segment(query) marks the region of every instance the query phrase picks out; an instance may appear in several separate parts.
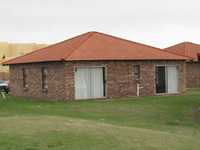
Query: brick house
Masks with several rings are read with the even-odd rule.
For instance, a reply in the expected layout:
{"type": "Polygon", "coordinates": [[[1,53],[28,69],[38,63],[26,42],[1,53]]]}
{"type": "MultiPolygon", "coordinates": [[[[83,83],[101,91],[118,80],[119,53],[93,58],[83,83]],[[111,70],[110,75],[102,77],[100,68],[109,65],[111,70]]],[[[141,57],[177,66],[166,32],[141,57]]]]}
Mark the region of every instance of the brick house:
{"type": "Polygon", "coordinates": [[[10,65],[10,86],[12,95],[51,100],[68,100],[89,99],[114,98],[140,96],[147,96],[161,94],[184,93],[186,88],[185,69],[185,60],[190,59],[187,57],[169,52],[165,52],[157,48],[134,42],[97,32],[89,32],[56,44],[28,54],[6,62],[3,65],[10,65]]]}
{"type": "Polygon", "coordinates": [[[184,42],[179,44],[163,49],[166,51],[172,52],[186,56],[191,57],[191,59],[190,61],[186,61],[186,87],[189,88],[193,88],[200,87],[200,45],[189,42],[184,42]]]}

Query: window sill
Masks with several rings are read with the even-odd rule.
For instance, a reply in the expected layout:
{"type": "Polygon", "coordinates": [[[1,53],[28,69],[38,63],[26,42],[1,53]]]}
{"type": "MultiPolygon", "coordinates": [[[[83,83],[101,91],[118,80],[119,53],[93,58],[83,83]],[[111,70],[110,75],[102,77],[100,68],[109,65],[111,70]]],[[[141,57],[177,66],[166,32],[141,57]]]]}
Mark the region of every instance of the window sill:
{"type": "Polygon", "coordinates": [[[49,91],[46,89],[42,89],[42,92],[47,93],[49,91]]]}
{"type": "Polygon", "coordinates": [[[171,95],[180,94],[180,92],[177,92],[173,93],[156,93],[155,95],[159,96],[166,95],[171,95]]]}
{"type": "Polygon", "coordinates": [[[135,78],[134,81],[140,81],[140,78],[135,78]]]}
{"type": "Polygon", "coordinates": [[[24,91],[28,91],[28,88],[23,88],[24,91]]]}

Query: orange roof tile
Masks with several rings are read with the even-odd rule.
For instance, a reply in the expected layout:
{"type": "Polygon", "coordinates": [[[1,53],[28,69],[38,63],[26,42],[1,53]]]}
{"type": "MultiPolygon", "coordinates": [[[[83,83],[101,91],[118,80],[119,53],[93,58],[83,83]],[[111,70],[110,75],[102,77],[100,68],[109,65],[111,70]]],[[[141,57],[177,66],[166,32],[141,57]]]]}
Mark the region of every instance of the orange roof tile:
{"type": "Polygon", "coordinates": [[[142,44],[130,41],[112,36],[101,33],[95,32],[89,32],[76,37],[75,37],[59,43],[50,46],[39,50],[8,61],[3,63],[5,65],[24,63],[40,62],[53,61],[62,61],[60,60],[69,61],[92,60],[186,60],[191,58],[181,56],[183,55],[174,54],[170,52],[166,52],[160,49],[142,44]]]}
{"type": "Polygon", "coordinates": [[[188,42],[184,42],[179,44],[178,44],[164,49],[164,51],[172,52],[183,55],[189,57],[193,58],[193,61],[198,61],[198,56],[200,56],[200,45],[194,43],[188,42]]]}

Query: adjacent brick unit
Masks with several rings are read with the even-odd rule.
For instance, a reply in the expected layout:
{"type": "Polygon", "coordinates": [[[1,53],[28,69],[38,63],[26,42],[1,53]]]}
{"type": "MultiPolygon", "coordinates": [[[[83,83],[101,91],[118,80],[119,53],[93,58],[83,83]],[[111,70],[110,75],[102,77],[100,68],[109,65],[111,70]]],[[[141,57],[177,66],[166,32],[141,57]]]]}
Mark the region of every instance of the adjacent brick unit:
{"type": "Polygon", "coordinates": [[[155,65],[175,65],[179,66],[179,85],[181,93],[185,92],[186,86],[186,82],[185,75],[186,77],[185,68],[185,61],[162,61],[147,60],[143,61],[88,61],[54,62],[38,63],[22,64],[10,65],[10,73],[11,95],[28,97],[40,99],[55,100],[75,100],[75,67],[82,66],[102,66],[106,67],[107,89],[107,98],[118,98],[123,97],[136,96],[136,84],[140,84],[140,86],[145,87],[140,90],[140,96],[146,96],[155,95],[155,65]],[[48,70],[48,91],[44,92],[42,89],[42,79],[41,68],[46,66],[48,70]],[[28,71],[28,91],[24,90],[23,86],[23,82],[22,69],[27,67],[28,71]],[[133,66],[135,65],[140,65],[140,79],[134,79],[133,66]]]}
{"type": "Polygon", "coordinates": [[[193,88],[200,87],[200,63],[198,62],[190,62],[186,63],[186,87],[189,88],[193,88]]]}

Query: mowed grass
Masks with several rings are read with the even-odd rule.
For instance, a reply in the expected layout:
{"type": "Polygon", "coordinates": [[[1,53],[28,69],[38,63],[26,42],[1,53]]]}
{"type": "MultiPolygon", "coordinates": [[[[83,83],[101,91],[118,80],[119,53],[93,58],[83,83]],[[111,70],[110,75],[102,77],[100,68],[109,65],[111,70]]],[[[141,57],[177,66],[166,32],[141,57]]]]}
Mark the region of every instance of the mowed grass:
{"type": "Polygon", "coordinates": [[[200,93],[200,88],[188,88],[186,91],[189,93],[195,92],[200,93]]]}
{"type": "Polygon", "coordinates": [[[0,96],[0,150],[44,150],[48,149],[57,150],[124,150],[142,149],[153,150],[159,149],[170,150],[178,150],[199,149],[200,145],[200,113],[198,110],[200,106],[200,89],[196,90],[194,95],[190,90],[188,94],[158,97],[151,97],[105,101],[95,101],[89,100],[85,101],[63,102],[58,102],[40,101],[31,99],[15,97],[7,95],[7,99],[3,100],[0,96]]]}

